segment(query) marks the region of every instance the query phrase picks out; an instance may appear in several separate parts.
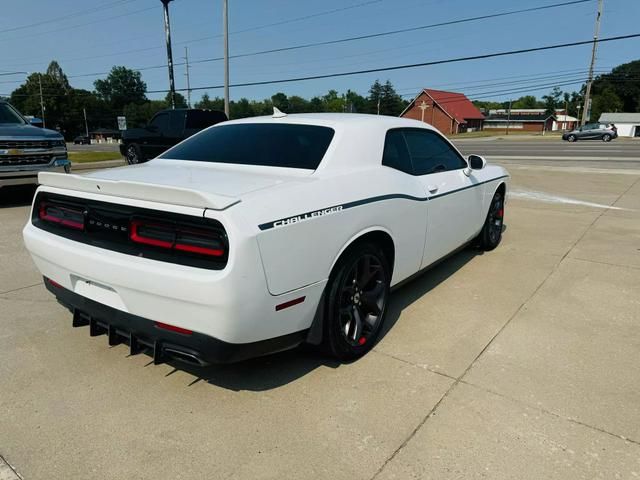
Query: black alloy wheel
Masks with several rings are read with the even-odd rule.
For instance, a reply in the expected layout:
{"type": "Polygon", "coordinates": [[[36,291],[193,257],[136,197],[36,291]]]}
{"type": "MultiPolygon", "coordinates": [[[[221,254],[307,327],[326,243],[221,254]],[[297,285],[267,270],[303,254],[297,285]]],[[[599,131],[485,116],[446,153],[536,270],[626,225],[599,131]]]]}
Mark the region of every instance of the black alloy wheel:
{"type": "Polygon", "coordinates": [[[568,141],[571,142],[575,142],[577,139],[578,138],[574,135],[569,135],[567,138],[568,141]]]}
{"type": "Polygon", "coordinates": [[[479,244],[482,249],[488,251],[495,249],[500,243],[502,236],[504,217],[504,199],[502,193],[496,192],[491,202],[485,223],[479,237],[479,244]]]}
{"type": "Polygon", "coordinates": [[[139,147],[135,144],[130,144],[126,149],[126,153],[125,157],[128,164],[131,165],[137,164],[141,162],[141,155],[139,147]]]}
{"type": "Polygon", "coordinates": [[[328,287],[324,342],[326,348],[331,355],[341,360],[351,360],[361,357],[372,348],[380,332],[386,311],[390,290],[390,282],[391,276],[388,262],[380,248],[372,244],[364,244],[352,250],[339,263],[335,274],[331,278],[328,287]]]}

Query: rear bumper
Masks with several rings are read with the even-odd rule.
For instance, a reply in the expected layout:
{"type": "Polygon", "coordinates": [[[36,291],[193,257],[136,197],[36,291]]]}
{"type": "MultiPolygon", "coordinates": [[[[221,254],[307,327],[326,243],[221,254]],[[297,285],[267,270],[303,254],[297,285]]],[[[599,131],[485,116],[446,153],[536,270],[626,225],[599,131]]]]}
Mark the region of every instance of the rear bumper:
{"type": "Polygon", "coordinates": [[[292,348],[303,342],[307,335],[307,330],[296,332],[286,335],[261,341],[242,344],[229,343],[210,336],[195,332],[187,333],[176,332],[159,327],[157,322],[112,308],[82,296],[50,281],[45,277],[44,282],[47,289],[56,296],[57,300],[73,313],[73,327],[89,326],[90,336],[107,335],[109,344],[114,345],[122,343],[129,344],[131,355],[146,351],[151,354],[156,364],[172,359],[199,366],[224,363],[232,363],[292,348]]]}

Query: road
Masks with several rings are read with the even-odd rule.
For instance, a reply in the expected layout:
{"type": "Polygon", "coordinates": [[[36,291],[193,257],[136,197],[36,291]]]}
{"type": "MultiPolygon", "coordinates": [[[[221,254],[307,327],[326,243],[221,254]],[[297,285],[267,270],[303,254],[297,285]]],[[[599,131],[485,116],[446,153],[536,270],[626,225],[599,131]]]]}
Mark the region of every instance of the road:
{"type": "Polygon", "coordinates": [[[597,141],[585,141],[573,143],[564,142],[558,139],[549,139],[539,138],[534,140],[486,138],[488,139],[455,139],[454,144],[466,155],[473,153],[484,156],[490,161],[507,165],[512,164],[570,166],[574,167],[609,168],[640,168],[640,141],[636,140],[619,139],[609,143],[597,141]]]}
{"type": "Polygon", "coordinates": [[[640,334],[640,170],[605,170],[511,165],[512,182],[503,243],[492,253],[466,249],[392,294],[384,336],[366,358],[342,366],[314,352],[299,349],[234,365],[194,369],[175,364],[153,365],[148,355],[129,356],[126,345],[109,347],[105,336],[90,338],[88,328],[71,328],[71,315],[50,296],[23,245],[20,231],[27,219],[32,190],[0,189],[0,478],[17,479],[3,458],[26,480],[54,479],[185,478],[383,480],[417,478],[443,480],[464,478],[571,480],[589,478],[637,478],[640,474],[640,393],[638,377],[640,334]]]}

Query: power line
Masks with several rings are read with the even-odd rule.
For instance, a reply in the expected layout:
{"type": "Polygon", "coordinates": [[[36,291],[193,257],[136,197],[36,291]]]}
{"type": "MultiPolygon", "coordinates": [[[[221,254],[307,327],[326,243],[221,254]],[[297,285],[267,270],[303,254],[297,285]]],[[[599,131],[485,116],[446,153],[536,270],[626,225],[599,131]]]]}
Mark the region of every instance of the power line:
{"type": "Polygon", "coordinates": [[[85,15],[110,8],[116,6],[137,1],[139,0],[117,0],[117,1],[83,10],[66,15],[45,20],[30,24],[13,27],[2,30],[0,30],[0,34],[21,30],[61,21],[67,20],[67,19],[85,15]]]}
{"type": "MultiPolygon", "coordinates": [[[[108,17],[102,17],[99,19],[88,22],[81,24],[79,24],[38,32],[37,35],[41,35],[59,32],[62,31],[67,31],[71,29],[84,27],[96,24],[103,24],[109,21],[128,16],[144,12],[151,10],[157,9],[157,5],[152,7],[149,7],[108,17]]],[[[33,65],[41,63],[39,62],[33,62],[29,63],[17,64],[18,65],[33,65]]],[[[13,38],[3,39],[3,41],[7,41],[17,39],[23,37],[11,37],[13,38]]],[[[93,56],[88,58],[94,58],[93,56]]]]}
{"type": "MultiPolygon", "coordinates": [[[[371,69],[332,73],[301,77],[240,83],[230,85],[230,87],[240,87],[285,83],[338,77],[405,69],[452,63],[457,63],[475,60],[492,58],[557,49],[566,48],[591,44],[591,40],[557,44],[529,48],[498,52],[462,57],[410,64],[382,67],[371,69]]],[[[640,38],[640,33],[631,34],[598,39],[600,43],[636,38],[640,38]]],[[[191,87],[191,90],[199,90],[218,89],[223,88],[223,85],[210,85],[212,86],[191,87]]],[[[145,93],[165,93],[169,90],[150,90],[145,93]]],[[[184,88],[176,91],[186,91],[184,88]]]]}
{"type": "MultiPolygon", "coordinates": [[[[389,71],[453,63],[515,55],[520,54],[586,45],[592,43],[592,40],[564,43],[524,49],[513,50],[470,56],[453,58],[433,61],[376,68],[344,72],[280,79],[251,82],[238,83],[230,85],[230,87],[242,87],[295,82],[331,78],[389,71]]],[[[603,38],[598,41],[601,43],[615,41],[640,37],[640,33],[603,38]]],[[[218,89],[224,87],[221,85],[212,85],[214,86],[192,87],[192,90],[218,89]]],[[[155,91],[149,91],[146,93],[163,93],[167,90],[157,90],[155,91]]]]}
{"type": "MultiPolygon", "coordinates": [[[[373,4],[382,2],[384,0],[370,0],[356,4],[303,16],[284,20],[277,22],[251,27],[236,31],[230,32],[230,35],[239,34],[271,27],[300,21],[336,13],[373,4]]],[[[120,55],[123,53],[137,53],[164,48],[159,46],[153,47],[149,47],[100,55],[99,56],[93,55],[86,57],[77,57],[61,61],[70,61],[94,59],[120,55]]],[[[150,7],[148,8],[113,17],[109,17],[98,21],[69,27],[70,28],[75,28],[107,20],[137,13],[156,8],[157,7],[150,7]]],[[[219,35],[208,36],[190,40],[174,42],[176,44],[188,44],[210,39],[223,37],[220,33],[219,35]]],[[[32,63],[14,64],[14,66],[35,65],[41,62],[30,62],[32,63]]],[[[40,33],[52,33],[57,31],[66,30],[66,28],[48,31],[40,33]]],[[[98,73],[81,75],[83,76],[102,75],[108,73],[98,73]]],[[[155,66],[144,69],[154,69],[159,67],[155,66]]],[[[135,0],[126,0],[129,1],[137,1],[135,0]]]]}
{"type": "MultiPolygon", "coordinates": [[[[259,55],[309,48],[319,46],[323,46],[381,37],[435,28],[439,27],[471,22],[531,12],[590,2],[595,0],[574,0],[567,2],[516,10],[460,19],[437,23],[402,29],[344,38],[284,47],[241,54],[233,55],[229,58],[241,58],[259,55]]],[[[191,63],[201,63],[221,60],[221,57],[207,59],[195,60],[191,63]]]]}
{"type": "MultiPolygon", "coordinates": [[[[235,59],[309,48],[319,46],[331,45],[393,35],[415,31],[425,30],[440,27],[520,14],[591,2],[595,0],[571,0],[571,1],[502,12],[473,17],[459,19],[396,30],[324,41],[290,46],[253,52],[231,55],[229,59],[235,59]]],[[[119,52],[87,57],[80,57],[68,60],[69,61],[102,58],[119,55],[124,52],[119,52]]],[[[224,56],[189,61],[191,65],[218,61],[222,61],[224,56]]],[[[67,78],[76,78],[105,75],[110,72],[93,72],[93,73],[70,75],[67,78]]],[[[165,68],[167,65],[152,65],[132,69],[140,71],[165,68]]],[[[123,53],[138,53],[156,49],[160,47],[148,47],[131,50],[123,53]]],[[[175,44],[187,44],[207,38],[179,42],[175,44]]],[[[177,62],[176,66],[183,65],[177,62]]],[[[257,29],[262,27],[253,27],[257,29]]]]}

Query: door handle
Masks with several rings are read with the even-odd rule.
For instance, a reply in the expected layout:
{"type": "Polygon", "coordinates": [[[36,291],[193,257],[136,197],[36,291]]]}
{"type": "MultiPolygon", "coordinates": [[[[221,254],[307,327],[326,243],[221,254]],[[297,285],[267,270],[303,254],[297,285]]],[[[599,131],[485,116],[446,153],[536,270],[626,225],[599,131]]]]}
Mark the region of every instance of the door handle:
{"type": "Polygon", "coordinates": [[[428,185],[427,188],[430,193],[436,193],[438,190],[438,186],[434,185],[428,185]]]}

